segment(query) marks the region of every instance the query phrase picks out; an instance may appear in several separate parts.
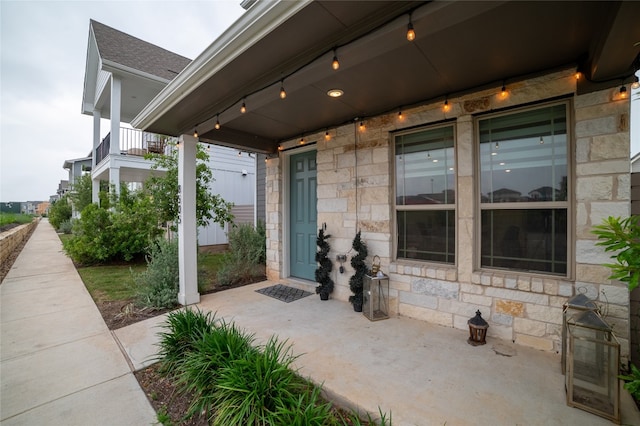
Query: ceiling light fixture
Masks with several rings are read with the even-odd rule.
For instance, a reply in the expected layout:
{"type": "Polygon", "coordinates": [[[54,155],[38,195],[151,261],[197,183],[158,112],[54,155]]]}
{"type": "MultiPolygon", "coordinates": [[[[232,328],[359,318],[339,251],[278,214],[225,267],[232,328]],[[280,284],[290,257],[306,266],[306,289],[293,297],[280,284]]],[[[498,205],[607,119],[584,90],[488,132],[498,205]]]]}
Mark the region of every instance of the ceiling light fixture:
{"type": "Polygon", "coordinates": [[[636,75],[634,75],[634,80],[631,86],[632,89],[636,89],[640,88],[640,80],[638,76],[636,75]]]}
{"type": "Polygon", "coordinates": [[[219,114],[217,114],[216,118],[216,122],[214,126],[215,129],[218,130],[219,130],[221,126],[220,125],[219,118],[219,114]]]}
{"type": "Polygon", "coordinates": [[[287,95],[285,90],[284,87],[284,79],[281,80],[280,97],[281,99],[285,99],[287,95]]]}
{"type": "Polygon", "coordinates": [[[246,111],[246,107],[245,102],[243,97],[243,101],[240,109],[240,111],[243,115],[246,111]]]}
{"type": "Polygon", "coordinates": [[[540,139],[539,144],[542,144],[540,145],[544,144],[544,139],[541,135],[540,139]]]}
{"type": "Polygon", "coordinates": [[[501,95],[504,99],[506,97],[508,93],[505,85],[503,81],[503,84],[501,90],[501,95]]]}
{"type": "Polygon", "coordinates": [[[331,90],[327,91],[327,95],[330,97],[335,98],[342,96],[344,93],[342,90],[338,89],[329,89],[331,90]]]}
{"type": "Polygon", "coordinates": [[[301,137],[300,142],[299,141],[300,145],[303,145],[305,143],[304,138],[305,137],[301,137]]]}
{"type": "Polygon", "coordinates": [[[194,128],[193,138],[194,136],[194,138],[198,138],[198,135],[197,128],[194,128]]]}
{"type": "Polygon", "coordinates": [[[400,109],[399,108],[398,114],[398,118],[399,120],[403,120],[404,116],[403,118],[402,110],[400,109]]]}
{"type": "Polygon", "coordinates": [[[412,23],[411,14],[409,14],[409,24],[408,22],[406,37],[408,41],[414,41],[416,36],[414,28],[412,23]]]}
{"type": "Polygon", "coordinates": [[[332,69],[334,70],[338,70],[340,66],[337,56],[336,51],[336,49],[334,49],[333,52],[334,53],[332,63],[332,69]]]}
{"type": "Polygon", "coordinates": [[[446,98],[443,106],[443,110],[444,112],[448,112],[450,110],[450,106],[448,102],[448,98],[447,100],[446,98]]]}
{"type": "Polygon", "coordinates": [[[365,129],[364,122],[362,121],[360,121],[359,128],[360,131],[364,131],[365,129]]]}
{"type": "Polygon", "coordinates": [[[325,136],[324,137],[326,141],[328,141],[332,138],[331,137],[328,130],[325,132],[325,136]]]}

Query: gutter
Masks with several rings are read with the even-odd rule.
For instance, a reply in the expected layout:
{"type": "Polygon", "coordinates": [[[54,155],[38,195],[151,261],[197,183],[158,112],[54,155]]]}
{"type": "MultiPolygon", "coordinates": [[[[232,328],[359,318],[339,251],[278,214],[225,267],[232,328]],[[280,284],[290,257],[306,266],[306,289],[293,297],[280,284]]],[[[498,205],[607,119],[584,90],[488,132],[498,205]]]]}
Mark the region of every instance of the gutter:
{"type": "Polygon", "coordinates": [[[301,0],[295,1],[278,0],[274,1],[260,1],[256,3],[195,59],[175,78],[130,122],[134,128],[144,129],[148,128],[192,92],[242,54],[252,46],[286,21],[310,4],[313,0],[301,0]]]}

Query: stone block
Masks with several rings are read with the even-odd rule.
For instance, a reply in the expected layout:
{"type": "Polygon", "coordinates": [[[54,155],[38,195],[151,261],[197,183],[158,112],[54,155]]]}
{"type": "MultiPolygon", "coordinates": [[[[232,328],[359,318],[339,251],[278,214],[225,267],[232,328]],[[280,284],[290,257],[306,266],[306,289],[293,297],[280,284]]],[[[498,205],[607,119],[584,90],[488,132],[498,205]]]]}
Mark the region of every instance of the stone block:
{"type": "Polygon", "coordinates": [[[615,196],[617,200],[631,200],[631,175],[627,174],[621,174],[623,175],[618,175],[617,180],[617,188],[615,196]]]}
{"type": "Polygon", "coordinates": [[[491,324],[487,331],[487,336],[493,338],[501,339],[504,340],[513,341],[513,331],[512,327],[508,326],[504,326],[499,324],[491,324]]]}
{"type": "Polygon", "coordinates": [[[491,278],[491,285],[495,287],[504,287],[504,279],[502,276],[496,275],[494,274],[491,278]]]}
{"type": "Polygon", "coordinates": [[[586,177],[579,177],[576,181],[576,199],[579,201],[602,200],[611,200],[613,192],[613,178],[610,176],[590,176],[586,177]]]}
{"type": "Polygon", "coordinates": [[[519,276],[518,278],[517,285],[517,289],[521,291],[527,291],[525,292],[531,291],[531,278],[527,276],[519,276]]]}
{"type": "Polygon", "coordinates": [[[461,293],[474,294],[481,294],[484,292],[484,288],[479,285],[475,284],[464,283],[460,283],[460,291],[461,293]]]}
{"type": "Polygon", "coordinates": [[[511,316],[506,314],[498,313],[494,313],[491,317],[491,322],[502,325],[511,327],[512,325],[513,327],[514,318],[511,316]]]}
{"type": "Polygon", "coordinates": [[[548,305],[549,296],[545,295],[502,288],[490,287],[485,289],[485,295],[501,299],[543,305],[548,305]]]}
{"type": "Polygon", "coordinates": [[[318,203],[317,208],[317,213],[324,213],[347,212],[348,200],[344,198],[333,198],[331,199],[325,199],[318,203]]]}
{"type": "Polygon", "coordinates": [[[603,247],[595,245],[597,241],[593,240],[576,240],[576,263],[599,265],[610,263],[610,254],[605,252],[603,247]]]}
{"type": "Polygon", "coordinates": [[[630,213],[630,204],[627,202],[591,202],[591,209],[590,220],[592,225],[597,225],[602,223],[604,219],[608,218],[609,216],[618,217],[627,217],[630,213]]]}
{"type": "MultiPolygon", "coordinates": [[[[606,116],[580,121],[576,121],[575,126],[575,133],[577,138],[617,133],[618,127],[616,116],[606,116]]],[[[580,116],[580,111],[576,109],[576,116],[580,116]]]]}
{"type": "MultiPolygon", "coordinates": [[[[609,283],[610,281],[608,277],[611,275],[611,270],[601,264],[597,265],[583,264],[576,264],[576,280],[580,281],[596,283],[609,283]]],[[[606,263],[610,263],[609,259],[606,263]]]]}
{"type": "Polygon", "coordinates": [[[515,335],[514,341],[518,344],[540,350],[545,351],[549,351],[553,350],[553,340],[550,338],[539,337],[527,335],[526,334],[514,333],[515,335]]]}
{"type": "Polygon", "coordinates": [[[459,283],[438,280],[427,278],[417,278],[412,281],[412,292],[414,293],[445,298],[448,299],[457,299],[459,292],[459,283]]]}
{"type": "Polygon", "coordinates": [[[590,161],[590,146],[591,138],[579,138],[576,143],[576,155],[575,153],[577,163],[585,163],[590,161]]]}
{"type": "Polygon", "coordinates": [[[626,285],[621,284],[619,285],[604,285],[600,285],[599,300],[610,304],[623,305],[629,305],[629,291],[626,285]]]}
{"type": "Polygon", "coordinates": [[[588,216],[587,205],[584,203],[577,203],[576,208],[576,225],[579,226],[583,226],[588,225],[589,215],[588,216]]]}
{"type": "Polygon", "coordinates": [[[586,282],[582,282],[576,281],[575,286],[575,290],[576,294],[582,293],[587,297],[592,300],[598,300],[599,296],[599,285],[594,284],[586,282]]]}
{"type": "Polygon", "coordinates": [[[544,290],[543,280],[541,278],[535,277],[531,279],[531,291],[535,292],[536,293],[542,293],[544,290]]]}
{"type": "Polygon", "coordinates": [[[469,318],[473,317],[478,309],[477,305],[461,302],[457,300],[445,299],[439,299],[438,304],[438,311],[461,315],[469,318]]]}
{"type": "Polygon", "coordinates": [[[528,319],[546,323],[561,324],[562,322],[562,309],[560,308],[548,306],[544,306],[533,304],[526,304],[525,311],[528,319]]]}
{"type": "Polygon", "coordinates": [[[480,306],[492,307],[493,299],[489,297],[480,295],[472,294],[462,294],[462,302],[480,306]]]}
{"type": "Polygon", "coordinates": [[[495,302],[495,310],[497,313],[506,314],[510,316],[522,317],[524,312],[524,303],[507,300],[497,299],[495,302]]]}
{"type": "Polygon", "coordinates": [[[523,318],[514,318],[513,326],[514,332],[528,335],[532,336],[536,336],[540,337],[546,335],[546,327],[544,323],[523,318]]]}
{"type": "Polygon", "coordinates": [[[576,168],[576,173],[578,177],[584,176],[614,174],[620,174],[629,173],[629,160],[610,160],[606,161],[591,162],[583,164],[578,164],[576,168]]]}
{"type": "Polygon", "coordinates": [[[504,282],[505,284],[505,288],[511,289],[515,289],[517,288],[517,284],[518,282],[517,277],[513,276],[508,276],[510,277],[506,277],[504,282]]]}
{"type": "Polygon", "coordinates": [[[548,295],[557,295],[559,286],[557,281],[555,280],[544,279],[543,282],[544,289],[544,293],[548,295]]]}
{"type": "Polygon", "coordinates": [[[479,273],[472,273],[471,278],[471,282],[474,284],[481,284],[481,274],[479,273]]]}
{"type": "Polygon", "coordinates": [[[481,276],[480,282],[482,285],[489,286],[491,283],[491,275],[489,274],[483,273],[481,276]]]}
{"type": "Polygon", "coordinates": [[[564,282],[560,282],[558,286],[558,291],[557,295],[562,296],[569,298],[573,296],[573,284],[571,283],[564,282]]]}
{"type": "Polygon", "coordinates": [[[629,135],[626,131],[621,133],[593,136],[590,151],[590,158],[595,161],[622,158],[626,160],[630,158],[629,139],[629,135]]]}
{"type": "Polygon", "coordinates": [[[401,291],[399,294],[399,302],[402,304],[407,304],[420,307],[433,309],[437,309],[438,305],[438,301],[437,297],[429,295],[419,294],[408,292],[401,291]]]}
{"type": "Polygon", "coordinates": [[[420,320],[435,324],[451,327],[453,326],[453,318],[452,314],[429,309],[422,308],[400,302],[398,308],[399,314],[403,316],[420,320]]]}

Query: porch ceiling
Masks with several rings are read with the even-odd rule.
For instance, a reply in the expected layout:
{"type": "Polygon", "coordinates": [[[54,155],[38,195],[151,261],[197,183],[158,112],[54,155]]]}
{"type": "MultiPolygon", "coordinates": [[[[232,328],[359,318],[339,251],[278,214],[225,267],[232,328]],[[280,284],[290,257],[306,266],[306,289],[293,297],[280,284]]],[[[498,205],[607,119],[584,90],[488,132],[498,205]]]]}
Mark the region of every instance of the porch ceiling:
{"type": "MultiPolygon", "coordinates": [[[[349,122],[358,117],[367,117],[483,87],[500,86],[529,75],[560,67],[578,65],[589,81],[580,84],[579,91],[620,85],[625,77],[628,84],[640,49],[640,26],[632,19],[640,15],[640,2],[581,2],[497,1],[493,2],[321,1],[307,4],[278,26],[250,45],[210,76],[185,85],[184,79],[176,78],[133,122],[148,131],[177,136],[197,129],[201,139],[259,152],[274,152],[279,142],[349,122]],[[408,42],[405,37],[410,11],[416,34],[416,41],[408,42]],[[344,95],[336,100],[327,96],[327,91],[334,88],[343,89],[344,95]],[[330,68],[335,46],[340,63],[339,71],[330,68]],[[287,94],[284,100],[278,97],[282,77],[287,94]],[[244,97],[247,108],[245,115],[238,112],[244,97]],[[213,129],[218,114],[222,129],[213,129]],[[168,94],[183,93],[175,99],[168,94]]],[[[218,62],[225,52],[223,48],[206,60],[218,62]]],[[[195,73],[195,60],[183,73],[195,73]]]]}

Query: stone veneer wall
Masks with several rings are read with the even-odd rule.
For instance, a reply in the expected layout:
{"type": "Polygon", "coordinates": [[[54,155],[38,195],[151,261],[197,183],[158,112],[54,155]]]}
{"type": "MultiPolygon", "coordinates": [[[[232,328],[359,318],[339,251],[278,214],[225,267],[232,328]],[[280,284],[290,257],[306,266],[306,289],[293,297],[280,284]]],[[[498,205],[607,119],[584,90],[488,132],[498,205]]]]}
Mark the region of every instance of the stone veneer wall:
{"type": "Polygon", "coordinates": [[[0,263],[4,263],[14,250],[27,236],[32,229],[37,226],[39,219],[34,219],[32,222],[18,226],[0,234],[0,263]]]}
{"type": "MultiPolygon", "coordinates": [[[[498,88],[449,99],[450,111],[443,113],[441,101],[403,110],[403,119],[396,112],[364,120],[365,130],[359,131],[358,122],[330,130],[331,140],[324,140],[324,132],[306,137],[307,141],[316,141],[317,165],[318,223],[327,223],[327,232],[331,234],[332,260],[339,253],[348,253],[355,233],[360,229],[369,249],[369,261],[375,253],[382,258],[382,269],[390,275],[392,313],[415,318],[450,327],[468,329],[467,321],[479,308],[490,325],[488,334],[524,345],[548,351],[559,351],[562,319],[562,305],[579,290],[607,306],[607,321],[612,324],[621,343],[624,358],[629,354],[629,295],[625,285],[608,280],[609,270],[602,266],[609,258],[596,244],[590,228],[609,215],[624,216],[629,215],[630,197],[629,151],[629,100],[614,100],[618,88],[577,96],[574,71],[566,70],[507,85],[510,94],[504,99],[498,93],[498,88]],[[570,214],[574,239],[569,241],[575,263],[569,261],[571,275],[567,278],[515,272],[480,270],[474,266],[476,257],[475,147],[474,114],[566,96],[570,96],[573,107],[571,135],[573,202],[570,214]],[[457,174],[457,263],[453,265],[393,260],[393,193],[391,131],[440,122],[455,118],[457,174]]],[[[282,242],[286,234],[283,228],[286,182],[282,174],[287,156],[281,153],[279,158],[269,159],[267,165],[267,270],[269,279],[285,279],[282,242]]],[[[336,287],[332,297],[345,301],[349,297],[348,279],[354,273],[347,260],[345,274],[335,273],[336,287]]],[[[283,148],[294,148],[299,141],[289,141],[283,148]]]]}

